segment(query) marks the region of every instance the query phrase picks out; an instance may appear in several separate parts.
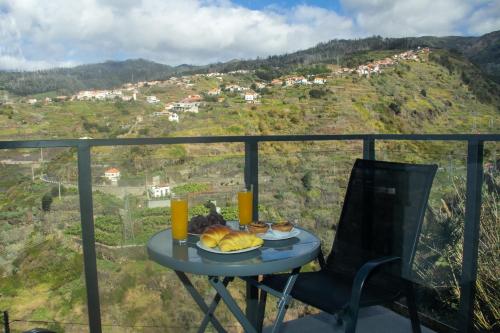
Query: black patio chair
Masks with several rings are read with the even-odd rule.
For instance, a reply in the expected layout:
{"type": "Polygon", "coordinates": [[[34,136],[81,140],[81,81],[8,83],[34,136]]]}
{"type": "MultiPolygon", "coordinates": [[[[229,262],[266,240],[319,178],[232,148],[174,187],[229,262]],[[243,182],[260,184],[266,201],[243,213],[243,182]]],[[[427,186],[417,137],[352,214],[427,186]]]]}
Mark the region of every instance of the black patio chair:
{"type": "MultiPolygon", "coordinates": [[[[355,332],[359,308],[394,301],[405,294],[410,315],[413,332],[421,332],[411,279],[411,268],[433,179],[437,169],[437,165],[419,165],[357,159],[353,167],[334,241],[332,250],[325,263],[323,255],[318,258],[321,266],[321,271],[300,273],[291,292],[292,297],[331,314],[338,314],[338,325],[345,321],[345,331],[349,333],[355,332]]],[[[265,276],[262,283],[276,290],[283,290],[288,274],[265,276]]],[[[261,290],[260,321],[262,322],[267,292],[261,290]]]]}

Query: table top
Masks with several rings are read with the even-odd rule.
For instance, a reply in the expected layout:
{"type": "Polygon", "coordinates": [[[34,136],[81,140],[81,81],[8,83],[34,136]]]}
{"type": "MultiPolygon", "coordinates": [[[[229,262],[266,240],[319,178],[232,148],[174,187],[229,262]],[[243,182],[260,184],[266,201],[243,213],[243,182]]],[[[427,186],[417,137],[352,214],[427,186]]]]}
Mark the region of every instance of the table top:
{"type": "Polygon", "coordinates": [[[195,245],[199,240],[199,236],[189,235],[186,243],[182,245],[172,242],[171,229],[164,230],[156,234],[148,240],[147,249],[149,258],[159,264],[169,268],[187,273],[212,276],[252,276],[287,271],[305,264],[315,259],[320,251],[320,240],[313,234],[303,229],[299,228],[301,232],[295,237],[285,240],[265,241],[262,247],[247,252],[232,254],[217,254],[200,249],[195,245]]]}

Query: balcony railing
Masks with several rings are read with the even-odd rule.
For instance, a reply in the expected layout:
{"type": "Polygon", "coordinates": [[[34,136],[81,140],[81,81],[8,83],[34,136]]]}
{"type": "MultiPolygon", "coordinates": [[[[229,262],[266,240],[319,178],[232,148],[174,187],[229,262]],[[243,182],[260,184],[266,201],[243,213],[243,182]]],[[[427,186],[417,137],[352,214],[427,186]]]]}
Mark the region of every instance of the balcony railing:
{"type": "Polygon", "coordinates": [[[101,332],[101,317],[97,270],[94,223],[91,166],[91,151],[92,147],[113,146],[192,144],[231,143],[243,143],[245,147],[245,156],[244,179],[246,185],[252,185],[254,189],[254,218],[258,220],[259,186],[259,144],[272,142],[349,141],[362,141],[362,156],[366,159],[376,159],[376,142],[415,141],[451,141],[467,143],[466,180],[466,198],[464,227],[462,271],[460,285],[460,302],[456,326],[462,332],[473,332],[473,307],[475,296],[475,285],[478,267],[478,248],[480,227],[481,191],[483,180],[483,151],[485,142],[498,142],[500,138],[499,134],[481,134],[473,135],[463,134],[435,135],[423,135],[361,134],[359,135],[296,135],[274,136],[240,136],[145,138],[76,140],[77,139],[50,140],[0,141],[0,149],[44,148],[68,147],[77,149],[79,202],[80,206],[83,254],[89,324],[90,332],[94,333],[101,332]]]}

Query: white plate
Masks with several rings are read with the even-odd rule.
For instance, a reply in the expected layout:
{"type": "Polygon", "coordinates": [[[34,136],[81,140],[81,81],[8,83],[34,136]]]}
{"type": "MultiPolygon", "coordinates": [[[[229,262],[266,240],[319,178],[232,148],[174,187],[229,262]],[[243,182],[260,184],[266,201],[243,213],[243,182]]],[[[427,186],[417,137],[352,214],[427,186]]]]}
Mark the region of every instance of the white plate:
{"type": "Polygon", "coordinates": [[[271,228],[267,231],[267,232],[262,234],[258,234],[258,236],[264,240],[272,241],[273,240],[282,240],[292,238],[300,234],[300,229],[294,228],[289,232],[273,232],[271,228]]]}
{"type": "Polygon", "coordinates": [[[226,252],[219,250],[218,247],[212,248],[206,246],[201,243],[201,241],[198,241],[196,244],[199,248],[209,252],[220,254],[233,254],[246,252],[251,251],[258,248],[262,246],[262,245],[252,247],[234,251],[230,251],[226,252]]]}

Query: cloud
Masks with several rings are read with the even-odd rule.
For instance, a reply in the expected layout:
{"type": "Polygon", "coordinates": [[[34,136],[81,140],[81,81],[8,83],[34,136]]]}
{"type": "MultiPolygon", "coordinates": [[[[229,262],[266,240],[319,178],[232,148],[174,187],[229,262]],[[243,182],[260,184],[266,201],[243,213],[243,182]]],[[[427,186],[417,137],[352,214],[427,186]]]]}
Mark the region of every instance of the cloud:
{"type": "Polygon", "coordinates": [[[471,16],[468,20],[469,31],[474,34],[479,35],[483,34],[500,29],[500,1],[488,3],[484,5],[479,7],[471,16]]]}
{"type": "Polygon", "coordinates": [[[173,65],[181,63],[202,64],[239,58],[245,59],[285,53],[313,46],[320,42],[336,38],[352,38],[379,34],[384,36],[433,35],[444,35],[464,32],[477,33],[499,29],[498,14],[495,18],[491,13],[491,7],[498,12],[498,7],[487,1],[475,0],[410,0],[404,1],[386,0],[360,0],[342,1],[344,14],[307,4],[297,5],[287,8],[265,7],[257,11],[239,6],[228,0],[82,0],[75,1],[61,0],[42,1],[32,0],[0,0],[0,69],[32,69],[79,63],[98,62],[109,59],[144,58],[173,65]]]}
{"type": "Polygon", "coordinates": [[[373,34],[398,37],[405,36],[413,36],[432,35],[441,36],[457,34],[461,34],[461,25],[464,20],[472,9],[471,0],[409,0],[405,1],[389,0],[343,0],[342,3],[344,7],[355,19],[357,25],[360,32],[366,34],[373,34]]]}
{"type": "Polygon", "coordinates": [[[324,9],[302,5],[278,12],[268,8],[261,10],[253,10],[235,5],[228,1],[209,1],[187,0],[182,1],[158,0],[119,1],[115,0],[84,0],[78,1],[56,0],[44,2],[33,0],[6,0],[6,10],[1,18],[10,24],[4,29],[11,37],[8,44],[19,52],[1,52],[2,56],[9,55],[9,60],[0,57],[0,68],[7,69],[23,64],[22,58],[32,59],[31,66],[53,64],[70,60],[79,62],[98,61],[111,58],[142,57],[169,64],[192,63],[197,64],[241,58],[251,58],[294,51],[312,46],[322,41],[351,34],[353,20],[324,9]],[[16,55],[21,61],[13,61],[16,55]]]}
{"type": "Polygon", "coordinates": [[[22,57],[17,57],[4,55],[0,55],[0,68],[12,70],[36,70],[49,68],[73,67],[80,64],[80,63],[73,61],[57,61],[53,62],[41,60],[31,61],[33,60],[28,60],[22,57]]]}

